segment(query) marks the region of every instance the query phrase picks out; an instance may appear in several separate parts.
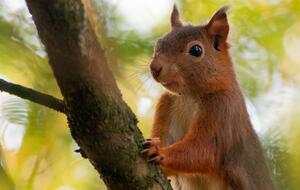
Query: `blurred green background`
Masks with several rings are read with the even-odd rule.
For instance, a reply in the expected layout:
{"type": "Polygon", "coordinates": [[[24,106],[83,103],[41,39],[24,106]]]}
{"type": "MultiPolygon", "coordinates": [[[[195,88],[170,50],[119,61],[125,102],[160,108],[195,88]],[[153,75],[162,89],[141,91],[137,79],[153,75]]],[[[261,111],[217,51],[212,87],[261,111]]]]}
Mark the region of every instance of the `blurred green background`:
{"type": "MultiPolygon", "coordinates": [[[[230,15],[231,31],[229,40],[231,44],[231,51],[239,81],[247,100],[247,104],[254,126],[260,137],[265,148],[278,190],[298,190],[300,186],[300,67],[300,0],[246,0],[219,1],[211,0],[202,1],[196,0],[178,0],[177,3],[184,20],[195,24],[202,23],[208,20],[217,9],[226,4],[232,5],[230,15]]],[[[0,93],[0,189],[34,190],[81,190],[106,189],[98,175],[89,162],[73,151],[78,147],[70,135],[65,116],[35,104],[4,93],[0,93]]],[[[126,101],[138,116],[140,129],[148,138],[155,103],[163,89],[153,81],[149,73],[148,68],[154,43],[158,37],[169,31],[169,16],[174,2],[170,0],[159,1],[143,0],[93,0],[88,10],[94,28],[110,62],[110,66],[114,73],[126,101]]],[[[0,78],[27,86],[61,98],[59,91],[52,73],[47,63],[47,57],[42,44],[39,40],[31,17],[26,7],[24,0],[0,0],[0,78]]]]}

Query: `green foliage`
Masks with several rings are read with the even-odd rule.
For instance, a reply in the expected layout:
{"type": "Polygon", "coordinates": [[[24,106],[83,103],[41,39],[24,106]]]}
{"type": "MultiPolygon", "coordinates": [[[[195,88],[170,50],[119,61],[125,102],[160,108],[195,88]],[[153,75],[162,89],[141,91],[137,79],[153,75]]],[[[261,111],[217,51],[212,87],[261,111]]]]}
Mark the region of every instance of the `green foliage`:
{"type": "MultiPolygon", "coordinates": [[[[258,116],[262,124],[261,137],[269,159],[270,166],[279,190],[296,190],[300,185],[300,180],[298,174],[300,170],[299,130],[300,122],[298,118],[300,103],[297,97],[300,95],[299,84],[300,61],[293,58],[300,48],[298,44],[293,42],[299,40],[300,32],[300,4],[298,0],[282,1],[260,1],[256,0],[212,1],[182,0],[178,3],[183,20],[196,24],[206,22],[216,10],[222,6],[228,4],[232,6],[229,16],[231,31],[229,40],[232,45],[231,52],[239,81],[246,96],[254,105],[256,112],[252,113],[258,116]]],[[[0,173],[0,178],[3,174],[10,179],[16,189],[66,190],[71,189],[105,189],[104,185],[99,183],[98,175],[87,161],[83,159],[74,151],[77,147],[70,135],[65,116],[35,104],[5,95],[5,99],[1,95],[0,122],[0,137],[3,138],[2,129],[10,124],[19,124],[25,131],[21,146],[18,150],[8,150],[4,148],[0,155],[0,159],[5,161],[5,172],[0,173]]],[[[149,132],[152,121],[153,107],[161,90],[150,78],[148,67],[155,40],[169,30],[169,18],[158,20],[156,25],[149,34],[142,34],[134,30],[124,30],[119,26],[125,21],[116,10],[116,5],[104,0],[93,0],[95,23],[92,23],[103,48],[105,48],[107,57],[126,101],[138,116],[140,127],[145,136],[149,136],[149,132]],[[140,111],[146,104],[148,100],[150,104],[145,111],[140,111]]],[[[0,76],[10,80],[55,96],[61,97],[59,90],[47,61],[43,47],[39,41],[32,21],[26,17],[27,12],[22,10],[8,17],[4,16],[7,12],[0,1],[0,71],[0,76]]]]}

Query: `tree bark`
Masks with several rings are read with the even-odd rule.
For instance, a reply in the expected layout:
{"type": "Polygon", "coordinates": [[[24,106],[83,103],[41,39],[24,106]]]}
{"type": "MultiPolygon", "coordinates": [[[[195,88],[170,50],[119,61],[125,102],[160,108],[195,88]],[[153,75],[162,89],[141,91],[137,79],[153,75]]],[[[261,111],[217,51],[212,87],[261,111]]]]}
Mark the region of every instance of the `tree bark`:
{"type": "Polygon", "coordinates": [[[142,147],[143,137],[137,127],[137,119],[128,106],[124,102],[111,72],[108,67],[104,52],[97,40],[95,34],[85,13],[83,3],[79,0],[26,0],[39,34],[48,54],[50,64],[66,104],[66,113],[71,133],[73,137],[80,147],[81,152],[87,157],[101,176],[108,188],[113,190],[124,189],[136,190],[153,189],[171,189],[171,187],[157,166],[152,165],[147,163],[140,153],[142,147]]]}

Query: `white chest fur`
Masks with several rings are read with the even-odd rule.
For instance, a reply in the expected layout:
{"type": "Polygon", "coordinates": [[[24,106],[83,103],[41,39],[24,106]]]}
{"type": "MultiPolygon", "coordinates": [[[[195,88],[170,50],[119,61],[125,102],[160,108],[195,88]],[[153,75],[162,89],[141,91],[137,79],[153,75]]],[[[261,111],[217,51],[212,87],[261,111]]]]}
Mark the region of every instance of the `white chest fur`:
{"type": "Polygon", "coordinates": [[[191,125],[196,113],[200,110],[198,105],[193,99],[179,96],[170,110],[171,110],[171,117],[169,129],[169,133],[166,139],[166,145],[169,145],[174,143],[183,138],[186,133],[189,129],[191,125]]]}
{"type": "MultiPolygon", "coordinates": [[[[170,110],[171,110],[171,117],[169,129],[169,132],[166,138],[166,142],[165,146],[172,144],[182,139],[187,132],[191,126],[194,118],[197,113],[201,112],[202,108],[193,99],[179,96],[176,100],[173,106],[170,110]]],[[[219,180],[199,175],[195,176],[180,175],[175,177],[170,177],[172,186],[174,190],[224,190],[219,182],[219,180]]]]}

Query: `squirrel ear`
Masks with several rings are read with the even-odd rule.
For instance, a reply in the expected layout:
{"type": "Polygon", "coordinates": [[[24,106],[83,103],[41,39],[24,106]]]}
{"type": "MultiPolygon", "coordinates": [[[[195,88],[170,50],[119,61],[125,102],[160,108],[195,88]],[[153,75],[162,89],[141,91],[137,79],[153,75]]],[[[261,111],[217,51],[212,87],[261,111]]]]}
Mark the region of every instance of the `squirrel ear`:
{"type": "Polygon", "coordinates": [[[173,9],[171,16],[171,24],[172,28],[182,27],[182,22],[180,21],[180,17],[179,12],[177,8],[176,4],[174,4],[173,9]]]}
{"type": "Polygon", "coordinates": [[[229,8],[229,6],[224,6],[215,13],[209,22],[206,27],[209,33],[214,36],[218,38],[222,41],[226,41],[229,30],[229,26],[226,13],[229,8]]]}

